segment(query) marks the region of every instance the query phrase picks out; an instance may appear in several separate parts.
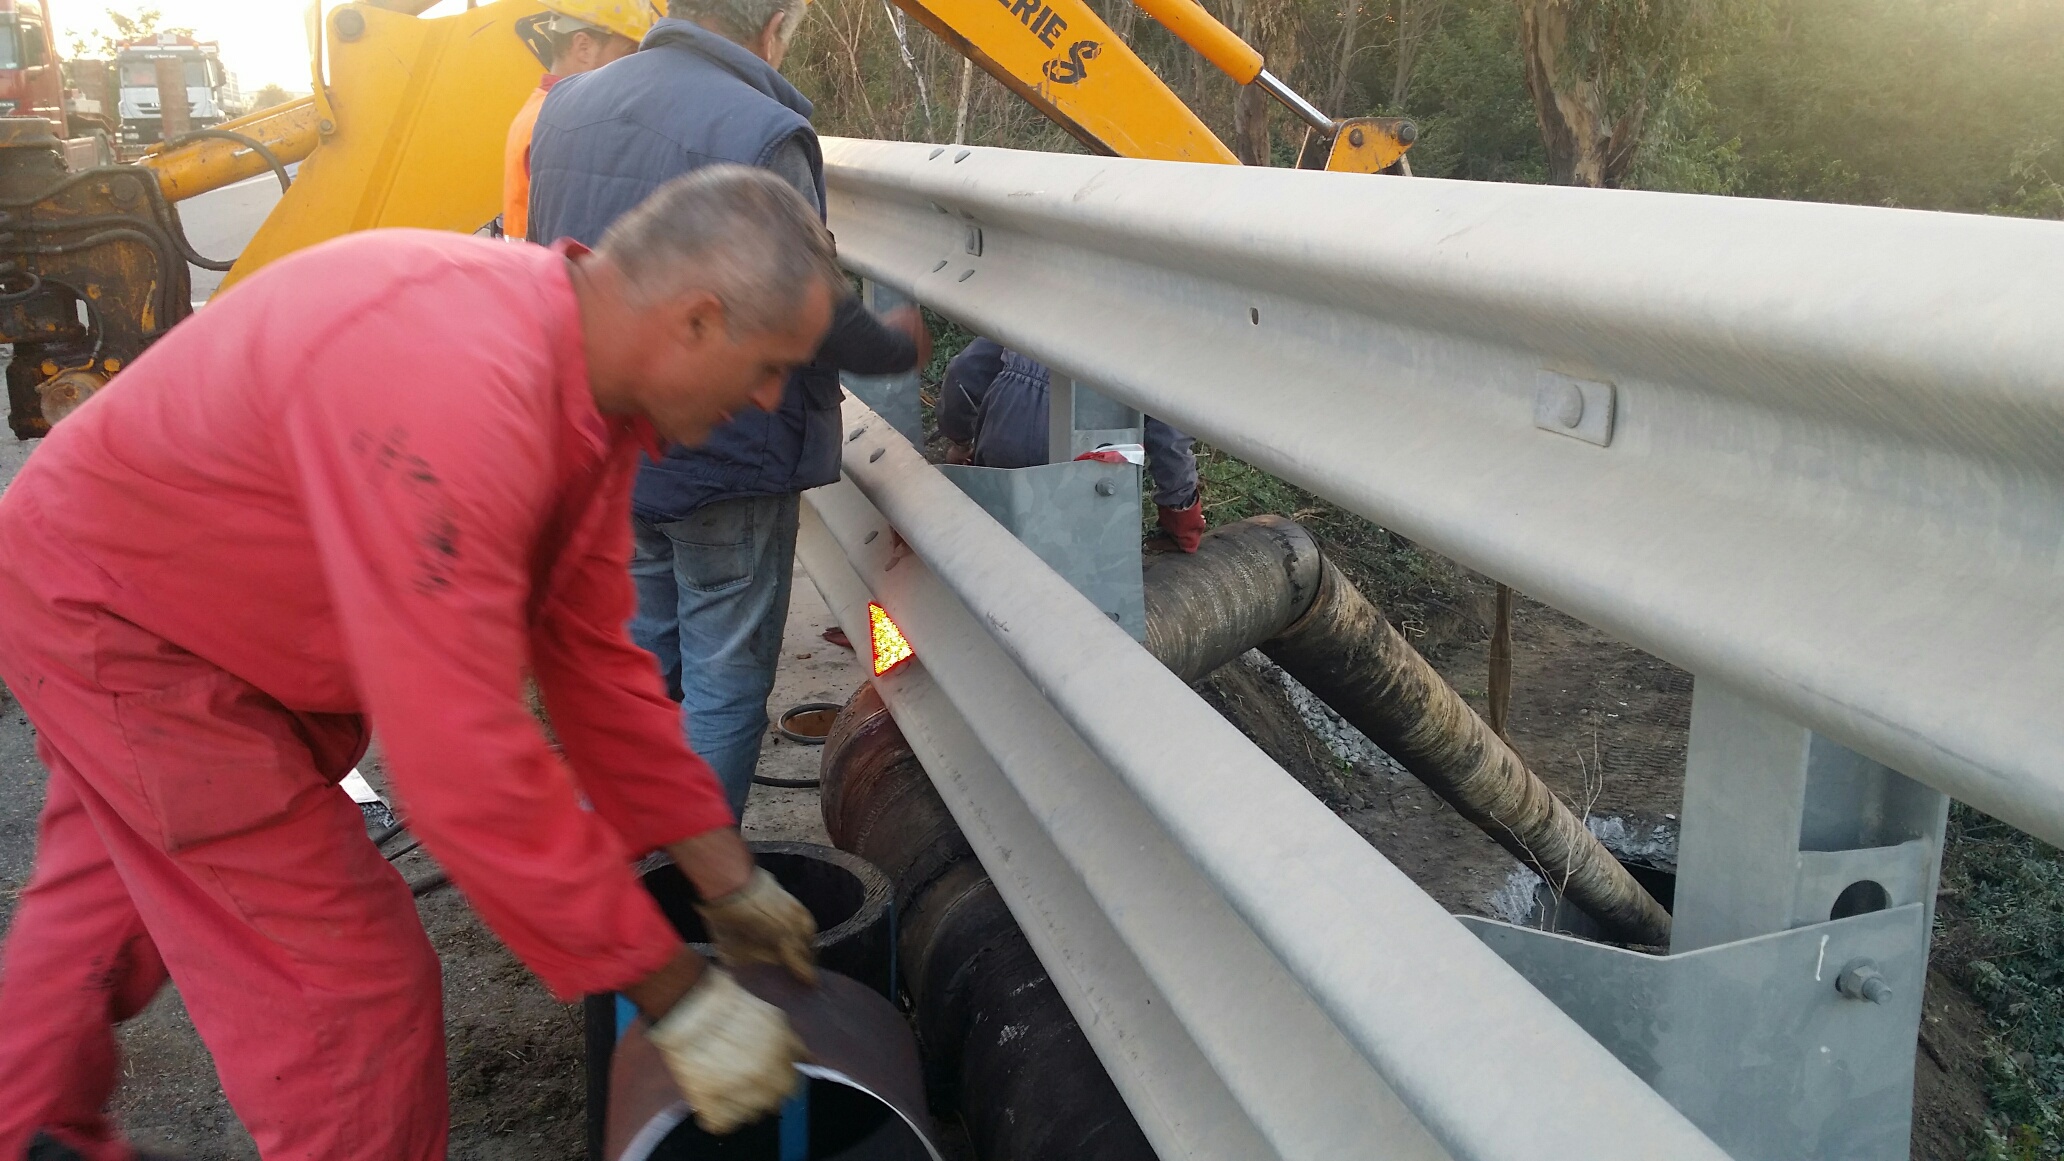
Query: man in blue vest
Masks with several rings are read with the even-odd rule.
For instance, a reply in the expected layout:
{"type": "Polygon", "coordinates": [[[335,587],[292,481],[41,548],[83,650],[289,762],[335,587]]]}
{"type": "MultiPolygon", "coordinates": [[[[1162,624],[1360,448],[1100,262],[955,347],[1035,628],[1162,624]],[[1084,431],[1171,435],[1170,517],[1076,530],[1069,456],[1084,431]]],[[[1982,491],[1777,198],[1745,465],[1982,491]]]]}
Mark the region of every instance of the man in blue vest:
{"type": "MultiPolygon", "coordinates": [[[[800,491],[836,480],[840,449],[840,369],[868,375],[907,371],[929,357],[929,337],[914,307],[878,319],[851,297],[841,304],[818,359],[792,376],[778,409],[737,415],[697,448],[679,448],[643,465],[634,492],[634,576],[639,598],[631,636],[657,657],[670,690],[682,703],[689,742],[717,771],[735,813],[741,816],[758,758],[787,610],[800,491]]],[[[823,213],[822,155],[809,120],[812,104],[776,70],[804,11],[805,0],[673,0],[634,54],[598,70],[563,80],[552,89],[537,119],[531,151],[530,240],[547,242],[566,236],[590,245],[622,214],[672,177],[712,164],[732,162],[764,167],[783,177],[823,213]]]]}

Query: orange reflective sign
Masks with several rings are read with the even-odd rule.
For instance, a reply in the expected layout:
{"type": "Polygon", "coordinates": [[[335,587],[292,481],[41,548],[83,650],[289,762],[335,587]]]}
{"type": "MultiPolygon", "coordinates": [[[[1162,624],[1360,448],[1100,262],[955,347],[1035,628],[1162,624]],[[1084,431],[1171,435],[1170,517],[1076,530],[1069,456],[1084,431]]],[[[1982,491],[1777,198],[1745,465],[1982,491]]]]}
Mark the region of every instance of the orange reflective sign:
{"type": "Polygon", "coordinates": [[[869,611],[873,674],[880,677],[912,657],[914,651],[901,631],[879,603],[870,602],[869,611]]]}

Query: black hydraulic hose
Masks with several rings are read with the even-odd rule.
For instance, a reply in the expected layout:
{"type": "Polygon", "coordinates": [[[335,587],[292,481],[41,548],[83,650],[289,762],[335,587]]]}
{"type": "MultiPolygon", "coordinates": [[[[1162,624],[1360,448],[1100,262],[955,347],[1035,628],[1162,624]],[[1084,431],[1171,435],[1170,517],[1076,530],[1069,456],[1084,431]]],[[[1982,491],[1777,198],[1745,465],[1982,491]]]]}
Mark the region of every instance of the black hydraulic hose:
{"type": "Polygon", "coordinates": [[[216,272],[226,272],[233,268],[238,259],[222,260],[210,259],[199,254],[184,235],[183,225],[175,211],[171,211],[173,226],[169,233],[184,261],[199,268],[216,272]]]}
{"type": "MultiPolygon", "coordinates": [[[[110,227],[117,231],[131,231],[147,237],[149,233],[139,228],[142,224],[134,216],[122,214],[102,214],[60,219],[16,221],[10,213],[0,211],[0,232],[15,232],[29,234],[62,234],[100,227],[110,227]]],[[[52,244],[58,248],[45,249],[23,248],[13,252],[60,254],[102,243],[108,235],[95,235],[86,239],[52,244]]],[[[172,268],[172,262],[164,248],[164,240],[153,239],[150,243],[159,260],[161,272],[172,268]]],[[[177,245],[180,240],[168,230],[165,238],[177,245]]],[[[162,309],[165,304],[161,299],[157,306],[162,309]]],[[[160,318],[170,317],[161,313],[160,318]]]]}
{"type": "MultiPolygon", "coordinates": [[[[223,129],[203,128],[184,133],[161,146],[161,150],[172,148],[195,139],[210,138],[229,140],[251,149],[266,162],[280,182],[283,195],[290,188],[292,179],[285,166],[271,150],[261,142],[246,135],[223,129]]],[[[241,257],[225,260],[210,259],[198,254],[184,234],[183,225],[176,211],[168,207],[171,215],[171,235],[185,261],[200,268],[217,272],[230,271],[241,257]]]]}
{"type": "Polygon", "coordinates": [[[11,273],[23,273],[29,280],[29,284],[23,289],[12,291],[0,290],[0,304],[19,302],[33,297],[42,287],[43,279],[33,271],[12,271],[11,273]]]}
{"type": "Polygon", "coordinates": [[[0,244],[0,252],[12,254],[62,255],[90,249],[117,241],[131,241],[148,247],[159,265],[159,276],[155,292],[157,316],[161,323],[173,317],[169,309],[167,272],[178,268],[175,256],[167,254],[163,248],[163,240],[133,226],[103,230],[86,238],[52,244],[30,245],[0,244]]]}
{"type": "Polygon", "coordinates": [[[39,193],[26,198],[16,199],[0,199],[0,210],[25,209],[46,203],[71,186],[84,182],[105,179],[110,176],[110,170],[114,170],[118,176],[155,186],[155,180],[145,171],[131,167],[99,167],[67,175],[39,193]]]}
{"type": "Polygon", "coordinates": [[[201,128],[184,133],[160,146],[161,153],[196,139],[209,138],[227,140],[244,146],[250,149],[266,162],[279,181],[283,193],[290,189],[292,179],[285,166],[271,149],[257,139],[230,130],[215,128],[201,128]]]}

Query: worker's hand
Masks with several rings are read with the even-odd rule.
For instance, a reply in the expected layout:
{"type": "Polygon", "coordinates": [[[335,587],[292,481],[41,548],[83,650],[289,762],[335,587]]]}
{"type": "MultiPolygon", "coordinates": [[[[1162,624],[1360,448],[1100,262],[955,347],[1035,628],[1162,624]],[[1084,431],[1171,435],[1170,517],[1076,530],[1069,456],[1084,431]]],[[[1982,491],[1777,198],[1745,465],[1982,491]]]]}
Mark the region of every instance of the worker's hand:
{"type": "Polygon", "coordinates": [[[944,461],[950,465],[965,465],[973,463],[974,449],[972,443],[965,443],[949,440],[944,461]]]}
{"type": "Polygon", "coordinates": [[[804,984],[816,984],[813,945],[817,927],[811,913],[762,868],[755,868],[744,887],[727,895],[696,905],[715,944],[719,959],[728,964],[766,963],[782,966],[804,984]]]}
{"type": "Polygon", "coordinates": [[[749,993],[727,972],[713,965],[703,971],[695,986],[645,1033],[658,1050],[704,1131],[726,1134],[776,1110],[801,1082],[794,1063],[805,1058],[805,1050],[781,1010],[749,993]]]}
{"type": "Polygon", "coordinates": [[[917,356],[913,369],[921,371],[930,363],[932,352],[932,337],[924,321],[921,309],[913,305],[896,308],[880,316],[884,325],[903,332],[910,337],[916,346],[917,356]]]}
{"type": "Polygon", "coordinates": [[[1206,526],[1201,491],[1188,507],[1180,508],[1158,506],[1157,522],[1184,553],[1195,553],[1198,549],[1206,526]]]}
{"type": "Polygon", "coordinates": [[[704,899],[716,898],[733,893],[746,885],[756,867],[751,851],[738,830],[733,827],[717,827],[710,830],[666,845],[666,854],[694,886],[697,896],[704,899]]]}

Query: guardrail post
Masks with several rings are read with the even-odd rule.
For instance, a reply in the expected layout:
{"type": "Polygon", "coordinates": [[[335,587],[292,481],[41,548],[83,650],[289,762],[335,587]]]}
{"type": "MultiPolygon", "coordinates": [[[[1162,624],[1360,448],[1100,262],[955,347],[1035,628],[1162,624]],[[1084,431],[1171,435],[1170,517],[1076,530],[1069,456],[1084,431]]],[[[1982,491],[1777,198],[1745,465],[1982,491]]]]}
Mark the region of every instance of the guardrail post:
{"type": "Polygon", "coordinates": [[[1144,640],[1146,620],[1141,556],[1141,469],[1133,464],[1074,460],[1075,455],[1109,444],[1138,443],[1143,435],[1139,413],[1055,373],[1049,382],[1049,463],[1026,468],[997,468],[942,464],[940,471],[1104,613],[1136,639],[1144,640]]]}
{"type": "Polygon", "coordinates": [[[1948,798],[1708,680],[1695,686],[1675,895],[1672,952],[1683,953],[1866,912],[1918,902],[1932,920],[1948,798]]]}
{"type": "Polygon", "coordinates": [[[1144,420],[1141,412],[1057,373],[1052,376],[1049,389],[1049,463],[1067,462],[1084,453],[1108,445],[1141,443],[1144,435],[1144,420]]]}
{"type": "Polygon", "coordinates": [[[1946,796],[1853,752],[1717,683],[1702,679],[1695,685],[1669,956],[1651,956],[1554,934],[1470,919],[1464,922],[1739,1161],[1768,1161],[1809,1156],[1895,1161],[1909,1155],[1914,1060],[1947,805],[1946,796]]]}

